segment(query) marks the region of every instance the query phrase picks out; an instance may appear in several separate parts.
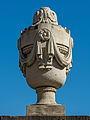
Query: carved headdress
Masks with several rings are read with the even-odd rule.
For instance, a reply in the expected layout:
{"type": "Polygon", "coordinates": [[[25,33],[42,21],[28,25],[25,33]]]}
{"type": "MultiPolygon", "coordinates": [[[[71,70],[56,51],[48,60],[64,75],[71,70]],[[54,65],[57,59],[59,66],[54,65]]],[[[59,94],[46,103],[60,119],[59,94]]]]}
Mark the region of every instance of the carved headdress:
{"type": "Polygon", "coordinates": [[[47,7],[42,7],[44,8],[40,8],[40,10],[39,10],[34,14],[33,21],[33,26],[37,25],[41,23],[48,23],[56,25],[58,25],[56,13],[49,8],[47,7]]]}

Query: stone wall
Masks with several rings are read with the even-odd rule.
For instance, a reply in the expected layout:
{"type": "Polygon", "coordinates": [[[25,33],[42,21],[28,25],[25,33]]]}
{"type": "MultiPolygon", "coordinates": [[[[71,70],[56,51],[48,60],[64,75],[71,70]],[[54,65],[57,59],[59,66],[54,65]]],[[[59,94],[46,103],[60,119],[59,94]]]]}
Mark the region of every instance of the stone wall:
{"type": "Polygon", "coordinates": [[[0,120],[90,120],[90,116],[0,116],[0,120]]]}

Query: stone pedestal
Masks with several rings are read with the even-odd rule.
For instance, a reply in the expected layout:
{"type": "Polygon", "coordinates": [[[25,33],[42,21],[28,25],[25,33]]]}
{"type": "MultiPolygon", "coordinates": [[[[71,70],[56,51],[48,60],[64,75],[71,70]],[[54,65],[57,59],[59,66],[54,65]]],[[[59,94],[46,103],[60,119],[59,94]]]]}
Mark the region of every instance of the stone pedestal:
{"type": "Polygon", "coordinates": [[[59,104],[51,105],[46,104],[44,105],[45,104],[40,105],[42,104],[37,105],[39,104],[35,104],[33,105],[28,105],[26,108],[26,116],[65,116],[65,106],[63,105],[57,105],[59,104]]]}
{"type": "Polygon", "coordinates": [[[55,97],[56,89],[52,87],[41,87],[36,89],[37,97],[37,104],[56,104],[55,97]]]}

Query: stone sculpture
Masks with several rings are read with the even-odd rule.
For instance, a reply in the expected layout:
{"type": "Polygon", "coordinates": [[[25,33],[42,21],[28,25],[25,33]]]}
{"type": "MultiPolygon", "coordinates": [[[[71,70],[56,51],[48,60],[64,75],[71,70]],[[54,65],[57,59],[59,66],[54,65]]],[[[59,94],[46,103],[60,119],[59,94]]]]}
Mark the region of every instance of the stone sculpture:
{"type": "Polygon", "coordinates": [[[37,103],[35,104],[45,104],[52,105],[56,104],[55,97],[56,89],[58,89],[63,86],[65,82],[71,67],[72,67],[72,56],[73,40],[71,36],[70,35],[70,30],[66,30],[66,26],[64,29],[62,26],[58,25],[57,17],[55,12],[51,10],[47,7],[43,7],[34,14],[33,20],[33,24],[29,28],[25,28],[25,30],[23,31],[21,31],[21,36],[19,40],[18,40],[19,60],[19,65],[22,72],[27,81],[28,85],[32,88],[36,90],[37,96],[37,103]]]}

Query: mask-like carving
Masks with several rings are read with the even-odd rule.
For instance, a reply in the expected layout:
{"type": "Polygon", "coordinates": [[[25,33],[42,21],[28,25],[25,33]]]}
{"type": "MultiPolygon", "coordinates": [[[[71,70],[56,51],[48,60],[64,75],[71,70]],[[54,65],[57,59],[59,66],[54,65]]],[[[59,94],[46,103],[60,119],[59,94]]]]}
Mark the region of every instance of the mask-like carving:
{"type": "Polygon", "coordinates": [[[35,89],[45,86],[53,87],[57,89],[61,87],[65,82],[66,81],[66,77],[72,66],[72,54],[73,40],[70,35],[70,31],[65,28],[64,28],[59,25],[58,25],[56,13],[46,7],[42,8],[35,13],[33,19],[33,25],[28,28],[26,28],[22,33],[21,31],[21,36],[19,40],[18,39],[19,58],[19,65],[21,69],[21,70],[26,78],[29,85],[31,87],[35,89]]]}

